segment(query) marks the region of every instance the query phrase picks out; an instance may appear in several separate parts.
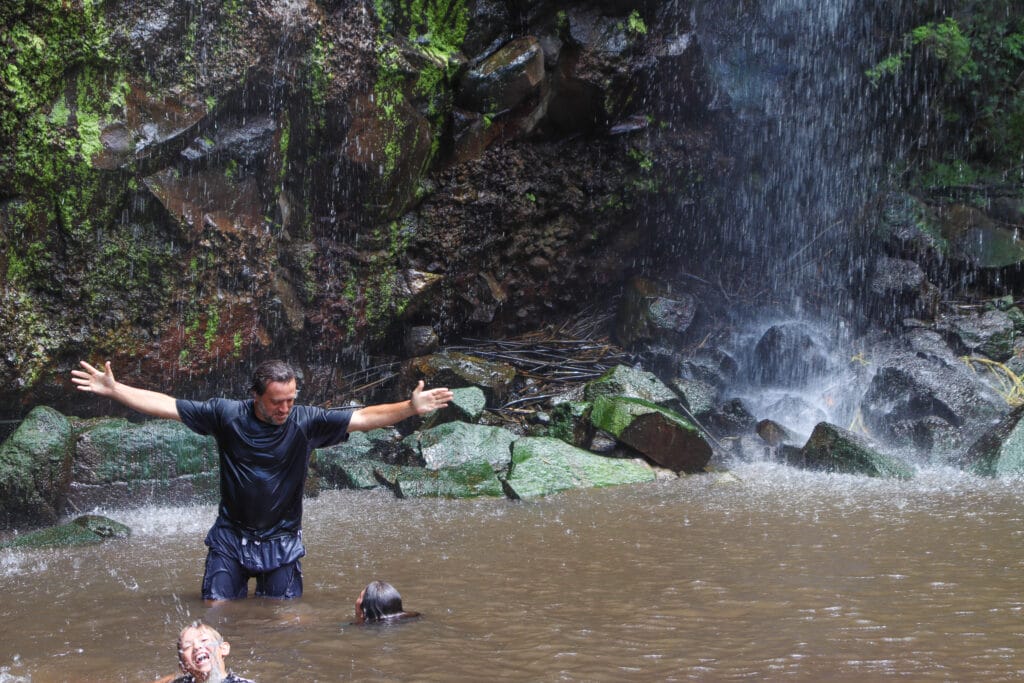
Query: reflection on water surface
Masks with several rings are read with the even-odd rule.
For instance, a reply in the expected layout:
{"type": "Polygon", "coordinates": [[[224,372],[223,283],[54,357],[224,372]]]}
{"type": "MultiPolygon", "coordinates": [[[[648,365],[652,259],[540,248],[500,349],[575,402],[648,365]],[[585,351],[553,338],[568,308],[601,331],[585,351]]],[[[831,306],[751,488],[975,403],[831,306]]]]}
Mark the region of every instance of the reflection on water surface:
{"type": "Polygon", "coordinates": [[[134,527],[131,541],[82,549],[26,552],[0,551],[0,572],[5,588],[0,681],[148,681],[175,670],[174,640],[181,625],[200,616],[220,629],[233,645],[228,664],[256,681],[476,681],[484,677],[504,681],[756,680],[1017,680],[1024,670],[1021,582],[1021,481],[989,481],[950,471],[923,472],[911,483],[812,473],[765,464],[740,466],[730,475],[704,475],[646,485],[567,493],[536,502],[397,500],[382,492],[328,492],[306,504],[305,598],[287,603],[254,599],[208,608],[198,599],[206,530],[215,515],[213,506],[104,512],[134,527]],[[424,612],[424,619],[391,627],[351,627],[352,604],[362,586],[378,577],[400,588],[407,608],[424,612]]]}

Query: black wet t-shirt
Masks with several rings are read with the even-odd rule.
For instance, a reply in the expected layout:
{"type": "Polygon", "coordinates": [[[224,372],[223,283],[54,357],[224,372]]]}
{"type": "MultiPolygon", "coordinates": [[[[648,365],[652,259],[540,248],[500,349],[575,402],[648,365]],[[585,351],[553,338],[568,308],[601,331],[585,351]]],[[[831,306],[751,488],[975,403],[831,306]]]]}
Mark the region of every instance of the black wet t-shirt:
{"type": "Polygon", "coordinates": [[[185,425],[199,434],[213,436],[217,442],[220,456],[220,516],[254,538],[265,539],[284,533],[297,533],[301,528],[303,490],[311,451],[317,448],[336,444],[346,440],[349,421],[353,410],[329,410],[307,406],[294,406],[285,424],[279,426],[262,422],[255,416],[252,400],[242,401],[218,398],[202,402],[179,399],[177,403],[178,414],[185,425]]]}

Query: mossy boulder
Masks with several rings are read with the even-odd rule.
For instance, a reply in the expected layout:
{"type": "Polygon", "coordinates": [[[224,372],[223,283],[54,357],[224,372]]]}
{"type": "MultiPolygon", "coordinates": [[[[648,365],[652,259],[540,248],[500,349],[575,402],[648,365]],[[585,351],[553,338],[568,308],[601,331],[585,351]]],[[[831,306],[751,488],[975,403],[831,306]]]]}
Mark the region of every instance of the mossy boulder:
{"type": "Polygon", "coordinates": [[[590,421],[594,427],[608,433],[622,443],[638,451],[656,463],[677,472],[693,473],[703,471],[713,454],[711,447],[697,428],[679,414],[644,400],[634,398],[599,396],[594,402],[590,415],[590,421]]]}
{"type": "Polygon", "coordinates": [[[970,471],[978,475],[992,477],[1024,475],[1024,405],[1017,408],[994,427],[980,437],[968,450],[963,459],[964,466],[970,471]]]}
{"type": "Polygon", "coordinates": [[[323,488],[347,488],[368,489],[375,488],[381,485],[374,471],[380,466],[398,463],[407,464],[416,457],[412,450],[397,440],[398,432],[391,428],[372,430],[368,432],[352,432],[346,442],[317,450],[313,454],[312,469],[318,473],[323,488]]]}
{"type": "Polygon", "coordinates": [[[0,445],[0,527],[7,528],[27,524],[38,526],[56,522],[61,512],[71,480],[74,441],[72,427],[66,417],[49,407],[39,406],[32,410],[11,436],[0,445]]]}
{"type": "Polygon", "coordinates": [[[131,533],[131,529],[126,525],[104,516],[91,514],[78,516],[71,523],[87,529],[102,538],[127,539],[131,533]]]}
{"type": "Polygon", "coordinates": [[[504,484],[509,497],[527,499],[539,497],[570,489],[609,486],[654,481],[656,474],[652,468],[638,460],[606,457],[594,454],[551,437],[526,437],[518,439],[512,446],[512,468],[504,484]]]}
{"type": "Polygon", "coordinates": [[[74,467],[75,482],[86,484],[96,484],[157,479],[164,480],[180,476],[200,474],[217,470],[219,462],[216,441],[210,436],[201,436],[176,420],[151,420],[141,423],[133,423],[124,419],[97,419],[80,432],[77,440],[74,467]]]}
{"type": "Polygon", "coordinates": [[[511,456],[511,445],[517,437],[512,433],[500,427],[483,425],[475,425],[462,422],[450,422],[430,429],[417,432],[405,438],[404,443],[418,453],[426,469],[437,470],[472,462],[488,462],[495,472],[508,470],[511,456]]]}
{"type": "Polygon", "coordinates": [[[472,387],[452,388],[453,397],[446,408],[432,412],[425,416],[420,429],[427,429],[447,422],[460,421],[470,423],[474,423],[480,420],[486,406],[486,398],[482,389],[473,385],[472,387]]]}
{"type": "Polygon", "coordinates": [[[589,419],[592,403],[584,401],[565,401],[554,406],[550,413],[551,420],[546,430],[548,436],[560,439],[565,442],[579,447],[585,446],[590,439],[591,426],[589,419]]]}
{"type": "Polygon", "coordinates": [[[413,359],[410,364],[410,369],[413,374],[424,379],[428,386],[433,387],[445,386],[451,389],[474,386],[478,387],[484,392],[487,404],[493,406],[503,403],[517,374],[515,368],[508,364],[489,361],[478,357],[458,352],[451,351],[413,359]]]}
{"type": "Polygon", "coordinates": [[[889,455],[882,453],[872,441],[865,436],[847,430],[823,421],[816,426],[804,447],[790,457],[789,463],[809,469],[817,469],[833,472],[864,475],[874,477],[906,479],[912,479],[915,473],[908,465],[889,455]]]}
{"type": "Polygon", "coordinates": [[[619,365],[610,369],[599,378],[588,383],[584,390],[584,400],[593,401],[602,396],[616,396],[640,399],[659,406],[666,407],[678,412],[682,404],[679,395],[667,386],[653,373],[638,369],[619,365]]]}
{"type": "Polygon", "coordinates": [[[470,462],[455,466],[434,470],[412,467],[395,468],[384,475],[393,479],[393,487],[397,497],[404,498],[435,497],[450,498],[503,497],[504,493],[502,486],[493,469],[487,462],[470,462]]]}
{"type": "Polygon", "coordinates": [[[176,420],[150,420],[140,423],[131,422],[122,418],[100,418],[79,423],[73,470],[74,480],[69,489],[67,502],[76,509],[86,509],[103,505],[131,507],[154,502],[165,504],[181,504],[216,501],[219,496],[219,458],[215,440],[209,436],[200,436],[176,420]]]}
{"type": "Polygon", "coordinates": [[[65,547],[97,544],[109,539],[127,539],[131,532],[129,527],[106,517],[95,515],[83,515],[69,523],[38,530],[27,534],[20,535],[6,542],[0,544],[1,548],[30,548],[35,549],[53,547],[65,547]]]}

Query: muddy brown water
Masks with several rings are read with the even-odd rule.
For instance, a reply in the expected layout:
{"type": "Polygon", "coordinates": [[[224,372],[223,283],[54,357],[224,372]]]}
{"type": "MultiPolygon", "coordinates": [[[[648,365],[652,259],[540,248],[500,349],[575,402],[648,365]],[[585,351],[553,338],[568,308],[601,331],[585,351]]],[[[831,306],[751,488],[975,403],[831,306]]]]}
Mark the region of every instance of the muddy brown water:
{"type": "Polygon", "coordinates": [[[287,602],[252,599],[207,608],[198,597],[204,550],[202,539],[215,514],[213,506],[101,511],[134,527],[131,540],[76,550],[0,551],[3,592],[0,625],[0,683],[149,681],[175,670],[174,640],[181,625],[200,617],[218,627],[231,643],[230,668],[257,681],[653,681],[817,680],[1006,681],[1024,678],[1024,527],[1021,509],[1024,481],[979,479],[955,471],[925,471],[910,483],[811,473],[768,464],[740,465],[729,475],[713,474],[627,487],[571,492],[528,503],[502,500],[396,500],[384,492],[328,491],[306,504],[305,597],[287,602]],[[364,584],[379,577],[400,588],[407,608],[424,612],[423,619],[389,627],[351,627],[352,602],[364,584]]]}

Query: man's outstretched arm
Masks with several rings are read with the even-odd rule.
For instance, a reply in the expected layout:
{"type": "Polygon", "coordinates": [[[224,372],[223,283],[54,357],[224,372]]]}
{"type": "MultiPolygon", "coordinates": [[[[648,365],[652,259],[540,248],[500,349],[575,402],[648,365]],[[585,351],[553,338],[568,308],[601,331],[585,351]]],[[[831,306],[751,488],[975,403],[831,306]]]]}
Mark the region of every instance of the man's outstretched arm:
{"type": "Polygon", "coordinates": [[[129,386],[116,381],[109,361],[105,363],[104,371],[99,370],[82,360],[80,364],[83,369],[72,371],[72,381],[79,390],[110,398],[136,411],[158,418],[180,420],[175,398],[161,393],[129,386]]]}
{"type": "Polygon", "coordinates": [[[454,396],[448,388],[437,388],[424,391],[424,383],[421,379],[413,392],[410,400],[388,404],[371,405],[357,410],[352,414],[348,428],[348,432],[359,431],[367,431],[377,428],[393,425],[407,418],[423,414],[446,407],[448,403],[454,396]]]}

